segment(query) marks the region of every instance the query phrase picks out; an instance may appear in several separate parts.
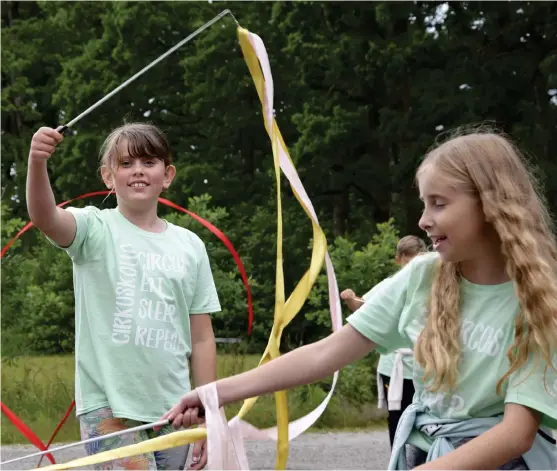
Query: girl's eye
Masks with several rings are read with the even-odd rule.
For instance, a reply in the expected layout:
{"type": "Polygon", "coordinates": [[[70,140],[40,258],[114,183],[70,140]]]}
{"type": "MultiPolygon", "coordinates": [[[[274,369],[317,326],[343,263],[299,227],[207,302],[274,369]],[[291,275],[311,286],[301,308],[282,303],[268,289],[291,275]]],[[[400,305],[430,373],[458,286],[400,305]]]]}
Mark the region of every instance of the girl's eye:
{"type": "Polygon", "coordinates": [[[120,164],[120,166],[124,167],[128,167],[130,164],[130,162],[128,161],[121,161],[120,164]]]}

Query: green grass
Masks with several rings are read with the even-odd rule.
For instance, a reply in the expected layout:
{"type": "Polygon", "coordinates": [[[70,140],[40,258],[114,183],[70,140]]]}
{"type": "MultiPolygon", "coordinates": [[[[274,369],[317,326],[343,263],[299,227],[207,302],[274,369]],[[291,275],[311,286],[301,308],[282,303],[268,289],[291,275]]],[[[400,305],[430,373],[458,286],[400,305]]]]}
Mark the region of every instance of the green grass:
{"type": "MultiPolygon", "coordinates": [[[[74,356],[42,356],[40,357],[19,357],[15,359],[2,359],[1,384],[2,401],[24,422],[29,426],[42,441],[46,443],[74,397],[74,356]]],[[[354,404],[354,399],[350,400],[335,392],[329,406],[311,431],[338,429],[355,430],[384,426],[384,414],[376,409],[374,404],[354,404]]],[[[314,409],[324,398],[326,393],[316,385],[312,385],[288,390],[288,404],[290,421],[300,417],[314,409]]],[[[256,355],[228,355],[219,355],[217,369],[219,378],[243,372],[256,366],[260,358],[256,355]]],[[[249,422],[258,427],[268,427],[276,424],[274,399],[271,395],[261,397],[246,417],[249,422]]],[[[74,410],[56,437],[55,442],[76,441],[80,439],[78,422],[74,410]]],[[[28,442],[2,413],[1,432],[1,441],[2,445],[28,442]]],[[[240,410],[241,403],[226,406],[226,414],[230,419],[240,410]]]]}

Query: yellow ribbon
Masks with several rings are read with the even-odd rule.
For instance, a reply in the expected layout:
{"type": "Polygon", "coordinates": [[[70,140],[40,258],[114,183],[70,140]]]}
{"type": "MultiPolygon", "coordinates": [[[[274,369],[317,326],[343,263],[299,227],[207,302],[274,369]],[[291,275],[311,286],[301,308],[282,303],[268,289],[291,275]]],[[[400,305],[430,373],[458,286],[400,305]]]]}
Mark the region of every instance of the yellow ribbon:
{"type": "MultiPolygon", "coordinates": [[[[313,232],[313,245],[310,266],[297,285],[285,303],[282,255],[282,214],[280,182],[279,146],[292,162],[275,119],[270,123],[267,118],[264,97],[265,80],[255,52],[249,38],[249,31],[239,26],[238,35],[242,51],[255,85],[263,110],[265,126],[271,140],[275,169],[277,192],[277,246],[276,269],[276,296],[273,328],[265,351],[259,363],[261,365],[280,356],[280,341],[283,330],[299,311],[308,297],[312,287],[322,267],[327,248],[325,235],[319,225],[314,222],[308,209],[294,188],[292,188],[293,193],[312,222],[313,232]]],[[[285,391],[275,393],[278,435],[277,448],[276,469],[285,469],[288,456],[288,413],[286,395],[285,391]]],[[[245,401],[238,415],[242,419],[256,402],[257,397],[245,401]]]]}
{"type": "MultiPolygon", "coordinates": [[[[271,141],[275,170],[277,190],[277,237],[275,305],[273,326],[267,346],[259,363],[261,365],[280,356],[280,341],[283,330],[298,313],[308,297],[310,292],[323,265],[327,248],[324,232],[311,216],[309,209],[295,189],[291,186],[293,193],[311,221],[313,230],[313,245],[310,266],[298,283],[286,302],[282,258],[283,257],[282,246],[283,232],[280,175],[279,148],[283,151],[292,164],[291,159],[275,119],[268,122],[264,98],[265,80],[257,57],[249,38],[249,31],[238,26],[239,42],[263,108],[264,124],[271,141]]],[[[131,445],[85,457],[62,464],[52,465],[40,470],[60,470],[90,465],[189,444],[206,437],[206,429],[199,429],[180,431],[131,445]]],[[[276,469],[285,469],[288,457],[289,444],[288,435],[288,413],[286,392],[282,391],[275,394],[278,435],[277,446],[276,469]]],[[[238,418],[243,418],[259,398],[255,397],[246,400],[238,414],[238,418]]]]}
{"type": "Polygon", "coordinates": [[[206,430],[203,428],[199,428],[175,432],[131,445],[103,452],[89,456],[73,460],[66,463],[58,464],[36,469],[43,471],[48,470],[64,470],[72,468],[81,467],[128,457],[167,449],[182,446],[197,441],[206,437],[206,430]]]}

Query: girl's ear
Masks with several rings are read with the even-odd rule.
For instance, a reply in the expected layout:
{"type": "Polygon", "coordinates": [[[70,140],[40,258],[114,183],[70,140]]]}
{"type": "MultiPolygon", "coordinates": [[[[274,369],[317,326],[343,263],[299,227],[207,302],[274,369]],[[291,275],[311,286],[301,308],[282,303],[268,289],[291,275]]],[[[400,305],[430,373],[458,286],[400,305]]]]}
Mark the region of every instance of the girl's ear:
{"type": "Polygon", "coordinates": [[[103,165],[101,168],[101,175],[104,182],[107,188],[111,190],[115,188],[114,187],[113,172],[107,166],[103,165]]]}
{"type": "Polygon", "coordinates": [[[166,167],[165,172],[165,179],[163,185],[164,190],[167,190],[170,186],[173,180],[176,175],[176,169],[174,165],[170,165],[166,167]]]}

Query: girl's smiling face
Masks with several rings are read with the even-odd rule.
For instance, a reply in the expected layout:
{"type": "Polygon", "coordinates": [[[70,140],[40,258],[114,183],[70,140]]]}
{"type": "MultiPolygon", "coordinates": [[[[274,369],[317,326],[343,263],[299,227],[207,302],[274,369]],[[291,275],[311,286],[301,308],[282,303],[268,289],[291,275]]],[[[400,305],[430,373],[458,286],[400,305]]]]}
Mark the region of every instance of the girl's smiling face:
{"type": "Polygon", "coordinates": [[[491,240],[487,235],[485,218],[480,201],[475,195],[453,184],[446,178],[432,165],[428,165],[420,171],[418,182],[420,197],[424,203],[424,209],[419,222],[420,228],[425,231],[432,242],[434,248],[444,261],[459,262],[469,260],[481,255],[481,251],[486,248],[487,244],[491,245],[491,240]]]}
{"type": "Polygon", "coordinates": [[[172,165],[168,166],[159,158],[146,156],[130,156],[127,140],[123,139],[118,146],[118,163],[116,169],[103,167],[102,174],[108,187],[114,189],[119,201],[127,206],[140,208],[142,204],[156,202],[161,193],[169,187],[175,175],[175,169],[172,165]]]}

